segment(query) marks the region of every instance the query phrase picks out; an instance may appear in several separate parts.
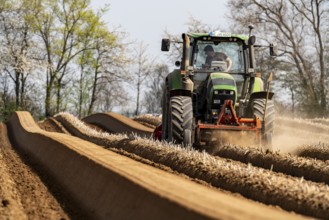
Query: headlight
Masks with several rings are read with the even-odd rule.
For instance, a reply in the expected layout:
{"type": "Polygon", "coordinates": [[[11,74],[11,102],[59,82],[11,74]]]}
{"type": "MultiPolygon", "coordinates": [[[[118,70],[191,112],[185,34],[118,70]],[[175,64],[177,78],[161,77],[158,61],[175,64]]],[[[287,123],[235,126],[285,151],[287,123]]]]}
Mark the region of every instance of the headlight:
{"type": "Polygon", "coordinates": [[[212,111],[212,115],[215,116],[217,116],[219,114],[219,110],[213,109],[212,111]]]}
{"type": "Polygon", "coordinates": [[[230,95],[233,95],[234,93],[234,91],[230,91],[230,95]]]}

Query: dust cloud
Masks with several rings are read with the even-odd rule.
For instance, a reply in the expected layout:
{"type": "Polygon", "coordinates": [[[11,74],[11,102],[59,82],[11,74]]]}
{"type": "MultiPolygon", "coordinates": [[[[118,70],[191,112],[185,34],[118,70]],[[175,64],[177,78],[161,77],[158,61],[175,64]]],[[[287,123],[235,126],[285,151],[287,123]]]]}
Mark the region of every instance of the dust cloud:
{"type": "MultiPolygon", "coordinates": [[[[295,154],[302,148],[306,146],[317,146],[325,144],[329,144],[329,127],[325,122],[329,119],[323,119],[323,123],[318,120],[315,122],[310,121],[301,119],[295,119],[287,117],[277,117],[275,121],[275,125],[274,132],[272,139],[272,151],[278,151],[284,153],[288,153],[295,154]]],[[[210,153],[215,151],[221,147],[225,145],[235,145],[245,147],[262,148],[259,143],[260,142],[254,132],[221,131],[216,131],[204,139],[212,140],[204,144],[206,145],[204,149],[210,153]]]]}
{"type": "MultiPolygon", "coordinates": [[[[301,148],[307,146],[316,146],[329,143],[329,127],[323,123],[319,122],[316,123],[301,119],[294,119],[286,117],[278,117],[275,123],[275,127],[273,139],[273,150],[277,150],[281,152],[294,154],[301,148]]],[[[327,119],[323,119],[324,121],[327,119]]]]}

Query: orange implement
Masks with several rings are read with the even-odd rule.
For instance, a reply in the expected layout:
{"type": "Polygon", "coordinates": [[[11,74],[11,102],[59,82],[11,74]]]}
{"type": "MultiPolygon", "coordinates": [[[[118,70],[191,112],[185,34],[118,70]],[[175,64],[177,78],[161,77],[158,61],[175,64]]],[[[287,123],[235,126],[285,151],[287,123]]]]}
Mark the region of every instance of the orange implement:
{"type": "Polygon", "coordinates": [[[261,133],[261,130],[262,126],[261,121],[258,117],[254,118],[238,118],[233,107],[232,102],[231,100],[226,100],[219,114],[218,121],[214,124],[210,124],[198,122],[196,133],[197,131],[197,135],[199,138],[201,134],[201,130],[216,130],[237,131],[249,131],[256,132],[256,136],[259,137],[261,133]]]}

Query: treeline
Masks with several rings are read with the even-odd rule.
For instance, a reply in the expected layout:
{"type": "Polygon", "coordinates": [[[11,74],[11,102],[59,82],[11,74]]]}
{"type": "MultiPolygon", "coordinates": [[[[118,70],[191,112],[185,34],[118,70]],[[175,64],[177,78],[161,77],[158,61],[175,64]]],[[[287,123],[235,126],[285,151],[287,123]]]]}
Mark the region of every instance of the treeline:
{"type": "MultiPolygon", "coordinates": [[[[28,110],[37,118],[43,118],[65,110],[81,118],[92,113],[118,110],[127,115],[137,115],[143,112],[154,113],[161,113],[161,101],[163,80],[169,71],[168,67],[181,57],[179,49],[181,45],[176,45],[168,55],[168,64],[158,63],[155,57],[147,54],[148,47],[142,42],[130,42],[126,32],[114,26],[109,27],[102,19],[105,13],[111,13],[105,8],[95,11],[91,8],[89,0],[0,0],[0,119],[4,121],[14,110],[28,110]]],[[[193,17],[189,18],[185,32],[207,32],[211,30],[218,30],[248,34],[248,25],[254,24],[253,34],[257,36],[257,44],[276,43],[279,53],[274,60],[261,51],[257,55],[257,71],[263,73],[264,80],[269,72],[274,72],[275,85],[272,87],[276,95],[277,106],[296,115],[300,114],[312,116],[328,116],[329,88],[329,38],[325,33],[329,33],[329,2],[322,0],[286,0],[270,2],[263,0],[229,0],[227,4],[229,10],[227,21],[231,21],[227,28],[213,27],[193,17]]],[[[180,42],[180,33],[173,34],[164,31],[163,36],[180,42]]]]}
{"type": "MultiPolygon", "coordinates": [[[[115,107],[120,108],[128,114],[139,114],[144,101],[139,98],[144,92],[149,91],[148,86],[152,88],[152,80],[159,76],[154,75],[164,68],[168,72],[165,66],[154,65],[147,57],[146,51],[147,47],[143,45],[134,50],[131,49],[132,42],[128,42],[127,33],[113,26],[111,31],[102,19],[103,15],[108,12],[107,8],[103,8],[96,12],[91,7],[89,0],[0,0],[0,93],[1,97],[0,108],[0,116],[2,120],[6,119],[11,112],[17,110],[26,110],[31,112],[35,117],[40,118],[46,117],[62,111],[68,111],[80,117],[96,112],[112,111],[115,107]],[[135,110],[126,109],[122,107],[127,105],[128,100],[133,100],[135,110]],[[137,91],[138,97],[131,97],[128,91],[137,91]],[[149,77],[146,82],[145,77],[149,77]]],[[[157,105],[148,104],[143,111],[151,110],[157,105]]],[[[153,95],[148,95],[149,100],[153,95]]]]}
{"type": "MultiPolygon", "coordinates": [[[[295,114],[300,114],[316,117],[329,116],[329,40],[328,36],[329,30],[329,1],[325,0],[284,0],[278,1],[256,0],[228,0],[228,6],[230,11],[229,16],[235,30],[240,30],[252,23],[255,27],[253,32],[258,38],[257,44],[269,44],[271,41],[277,45],[279,53],[277,58],[273,60],[259,57],[258,62],[261,72],[265,72],[274,71],[276,83],[275,92],[279,95],[278,100],[286,99],[289,104],[289,109],[285,108],[285,112],[290,109],[295,114]]],[[[277,104],[287,105],[282,102],[277,104]]]]}
{"type": "Polygon", "coordinates": [[[1,0],[0,9],[1,82],[1,92],[2,96],[1,111],[4,119],[11,110],[29,110],[36,116],[49,116],[60,111],[70,110],[74,109],[74,113],[80,116],[90,113],[95,109],[110,108],[116,102],[123,98],[119,93],[110,93],[118,90],[116,82],[122,79],[115,74],[109,74],[120,72],[126,60],[124,43],[120,42],[121,32],[109,31],[105,24],[101,19],[103,11],[96,13],[90,8],[89,1],[85,0],[54,1],[50,0],[12,0],[1,0]],[[99,102],[102,98],[107,98],[107,102],[99,102]]]}

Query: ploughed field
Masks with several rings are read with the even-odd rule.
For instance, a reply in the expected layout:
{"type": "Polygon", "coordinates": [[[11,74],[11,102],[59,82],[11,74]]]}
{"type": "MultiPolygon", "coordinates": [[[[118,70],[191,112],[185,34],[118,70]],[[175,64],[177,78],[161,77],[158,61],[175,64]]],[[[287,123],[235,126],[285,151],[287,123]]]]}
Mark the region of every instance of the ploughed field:
{"type": "Polygon", "coordinates": [[[0,175],[0,216],[10,219],[39,219],[43,218],[66,219],[79,219],[83,218],[114,219],[132,218],[137,219],[226,219],[230,218],[245,219],[296,219],[312,217],[324,219],[329,219],[329,119],[303,120],[277,117],[272,151],[264,151],[258,146],[244,146],[220,143],[211,154],[193,149],[186,149],[181,146],[152,140],[151,135],[154,128],[160,121],[159,117],[145,115],[130,119],[114,113],[101,113],[89,116],[81,120],[67,113],[61,113],[41,122],[35,122],[28,112],[16,112],[6,124],[1,124],[0,175]]]}

